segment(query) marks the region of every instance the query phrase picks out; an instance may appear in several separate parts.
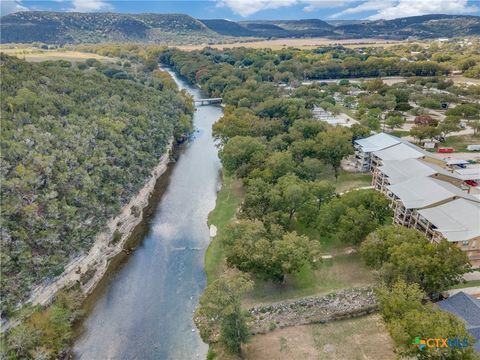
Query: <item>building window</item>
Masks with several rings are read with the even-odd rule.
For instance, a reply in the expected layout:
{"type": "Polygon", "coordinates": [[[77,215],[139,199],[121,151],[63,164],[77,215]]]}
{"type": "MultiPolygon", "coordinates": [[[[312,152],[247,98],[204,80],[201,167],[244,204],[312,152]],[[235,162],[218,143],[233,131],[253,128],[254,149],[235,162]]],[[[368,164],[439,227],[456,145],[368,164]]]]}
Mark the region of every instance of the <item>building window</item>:
{"type": "Polygon", "coordinates": [[[463,246],[468,246],[469,244],[469,240],[464,240],[463,242],[463,246]]]}

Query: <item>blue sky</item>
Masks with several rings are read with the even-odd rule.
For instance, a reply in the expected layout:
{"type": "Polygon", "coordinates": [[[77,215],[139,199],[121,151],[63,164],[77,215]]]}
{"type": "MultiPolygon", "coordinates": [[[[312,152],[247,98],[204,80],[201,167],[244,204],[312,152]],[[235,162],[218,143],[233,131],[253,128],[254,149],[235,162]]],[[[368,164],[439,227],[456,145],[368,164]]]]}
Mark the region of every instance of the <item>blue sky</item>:
{"type": "Polygon", "coordinates": [[[221,18],[234,20],[251,19],[294,19],[309,18],[332,19],[386,19],[427,14],[461,14],[480,15],[480,0],[214,0],[204,1],[178,0],[174,1],[154,0],[52,0],[48,1],[36,0],[1,0],[1,15],[17,11],[39,10],[92,12],[103,11],[130,13],[152,12],[159,13],[185,13],[199,19],[221,18]]]}

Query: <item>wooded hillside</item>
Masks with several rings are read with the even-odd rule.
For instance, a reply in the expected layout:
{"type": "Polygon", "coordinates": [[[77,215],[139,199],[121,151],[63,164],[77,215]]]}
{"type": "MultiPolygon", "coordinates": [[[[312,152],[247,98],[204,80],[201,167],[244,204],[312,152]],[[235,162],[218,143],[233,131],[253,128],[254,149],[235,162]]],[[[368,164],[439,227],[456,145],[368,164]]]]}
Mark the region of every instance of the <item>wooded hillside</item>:
{"type": "Polygon", "coordinates": [[[134,81],[108,77],[94,67],[82,63],[81,70],[68,62],[47,62],[35,64],[2,55],[1,111],[2,115],[1,150],[2,245],[1,250],[2,274],[1,284],[2,312],[7,311],[20,300],[24,300],[33,286],[60,273],[69,259],[89,248],[96,233],[100,231],[108,218],[115,214],[141,187],[153,168],[157,164],[177,126],[184,127],[186,119],[191,117],[192,108],[187,99],[175,90],[148,87],[134,81]]]}

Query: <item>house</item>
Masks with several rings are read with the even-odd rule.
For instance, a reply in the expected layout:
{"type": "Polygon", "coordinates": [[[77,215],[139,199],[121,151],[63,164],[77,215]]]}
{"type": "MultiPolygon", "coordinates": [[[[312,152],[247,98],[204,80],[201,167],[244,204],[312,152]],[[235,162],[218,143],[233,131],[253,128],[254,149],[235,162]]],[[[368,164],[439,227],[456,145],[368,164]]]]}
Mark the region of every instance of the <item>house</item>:
{"type": "Polygon", "coordinates": [[[480,203],[467,200],[463,198],[459,198],[435,207],[417,210],[412,217],[413,227],[424,233],[431,241],[438,242],[444,239],[455,244],[465,251],[474,268],[480,267],[480,203]]]}
{"type": "Polygon", "coordinates": [[[480,352],[480,301],[472,296],[468,295],[463,292],[459,292],[446,299],[436,303],[440,308],[442,310],[451,313],[464,320],[466,324],[466,328],[469,332],[477,341],[474,346],[475,351],[480,352]]]}

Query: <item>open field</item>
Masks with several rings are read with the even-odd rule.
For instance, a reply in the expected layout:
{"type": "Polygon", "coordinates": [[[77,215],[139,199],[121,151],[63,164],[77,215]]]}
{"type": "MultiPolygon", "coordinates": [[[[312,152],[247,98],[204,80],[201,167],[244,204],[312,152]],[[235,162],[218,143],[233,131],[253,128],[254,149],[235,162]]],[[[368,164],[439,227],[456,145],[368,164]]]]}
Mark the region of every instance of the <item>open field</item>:
{"type": "Polygon", "coordinates": [[[323,324],[317,324],[291,327],[275,330],[267,334],[254,336],[245,347],[246,359],[270,360],[311,359],[354,360],[358,359],[379,360],[386,360],[395,358],[392,342],[379,315],[369,315],[357,318],[323,324]]]}
{"type": "Polygon", "coordinates": [[[262,40],[247,42],[239,42],[227,44],[205,45],[206,44],[194,45],[184,45],[174,46],[183,50],[196,50],[201,49],[207,46],[219,49],[225,49],[238,47],[259,48],[270,48],[274,50],[290,47],[294,47],[304,49],[314,48],[320,46],[339,44],[349,48],[364,47],[383,47],[401,44],[406,42],[392,40],[374,39],[367,38],[361,39],[347,39],[343,40],[322,38],[303,38],[299,39],[289,38],[282,38],[284,39],[262,40]]]}
{"type": "Polygon", "coordinates": [[[104,62],[114,62],[116,59],[95,54],[91,53],[86,53],[77,51],[63,50],[45,50],[30,48],[8,48],[0,47],[0,52],[23,59],[27,61],[36,62],[51,60],[83,61],[89,58],[92,58],[104,62]]]}

